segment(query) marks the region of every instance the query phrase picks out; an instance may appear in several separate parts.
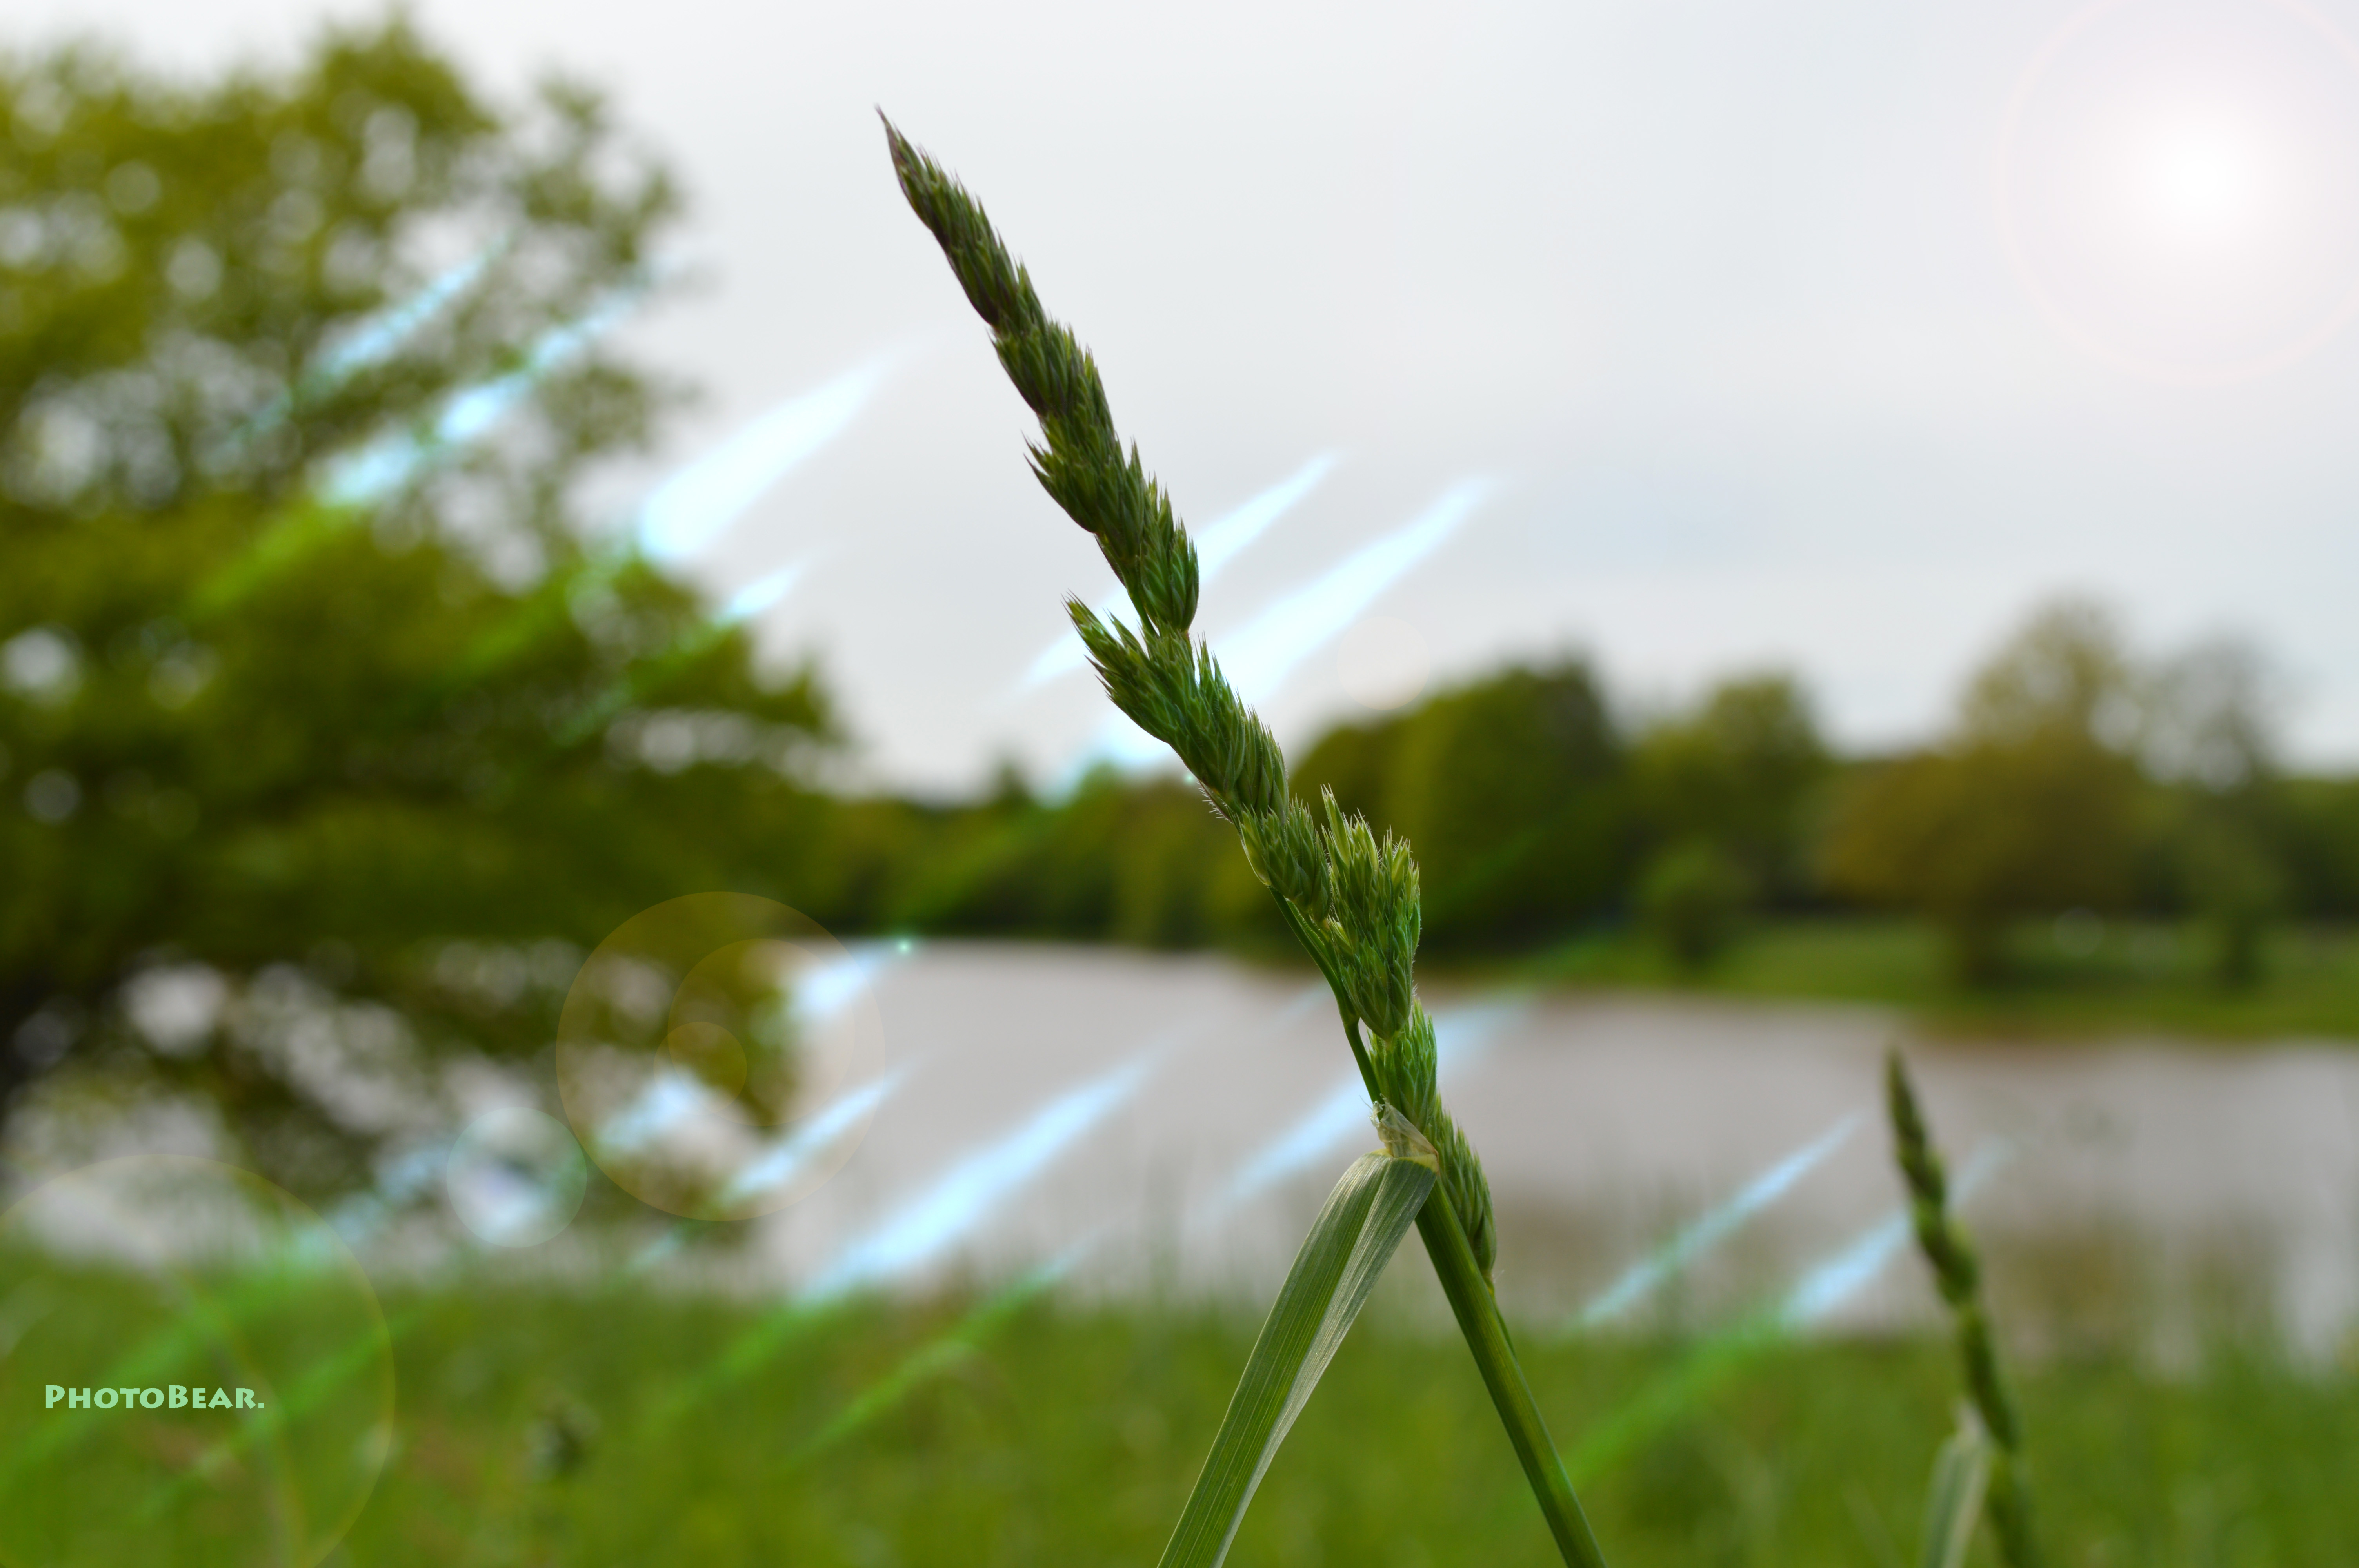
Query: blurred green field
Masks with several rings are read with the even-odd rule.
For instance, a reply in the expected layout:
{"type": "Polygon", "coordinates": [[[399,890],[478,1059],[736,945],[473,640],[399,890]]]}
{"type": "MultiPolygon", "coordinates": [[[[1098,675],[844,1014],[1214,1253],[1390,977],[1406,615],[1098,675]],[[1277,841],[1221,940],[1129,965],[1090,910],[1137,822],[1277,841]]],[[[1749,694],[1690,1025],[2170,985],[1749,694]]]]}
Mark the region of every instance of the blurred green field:
{"type": "Polygon", "coordinates": [[[1932,1033],[2057,1037],[2147,1032],[2237,1041],[2310,1036],[2359,1040],[2359,931],[2339,924],[2282,928],[2268,934],[2261,980],[2246,989],[2223,989],[2209,973],[2203,939],[2191,923],[2105,922],[2093,948],[2068,953],[2050,926],[2027,925],[2011,935],[2008,978],[1995,986],[1968,990],[1947,977],[1938,934],[1914,920],[1871,917],[1796,918],[1759,923],[1712,966],[1693,975],[1677,969],[1658,945],[1630,930],[1600,930],[1511,958],[1450,963],[1439,956],[1421,966],[1431,976],[1495,982],[1524,980],[1583,988],[1669,989],[1711,995],[1860,1001],[1901,1009],[1932,1033]]]}
{"type": "MultiPolygon", "coordinates": [[[[572,1294],[495,1287],[386,1301],[399,1336],[399,1447],[339,1560],[354,1564],[931,1564],[1145,1563],[1159,1553],[1244,1360],[1254,1325],[1212,1312],[1027,1305],[965,1354],[946,1358],[865,1424],[814,1454],[804,1445],[958,1322],[972,1303],[956,1298],[850,1310],[810,1330],[775,1359],[665,1426],[649,1420],[756,1315],[753,1308],[709,1299],[572,1294]]],[[[2359,1384],[2350,1368],[2308,1380],[2263,1357],[2222,1353],[2196,1374],[2167,1379],[2103,1357],[2027,1369],[2022,1392],[2054,1562],[2072,1565],[2347,1564],[2359,1559],[2359,1384]]],[[[1767,1353],[1586,1483],[1583,1497],[1615,1563],[1890,1565],[1914,1562],[1919,1498],[1954,1399],[1953,1368],[1940,1343],[1795,1345],[1767,1353]]],[[[1349,1340],[1265,1483],[1230,1561],[1237,1564],[1546,1564],[1554,1556],[1462,1346],[1375,1318],[1349,1340]]],[[[1533,1383],[1564,1446],[1685,1361],[1686,1346],[1627,1341],[1524,1347],[1533,1383]]]]}

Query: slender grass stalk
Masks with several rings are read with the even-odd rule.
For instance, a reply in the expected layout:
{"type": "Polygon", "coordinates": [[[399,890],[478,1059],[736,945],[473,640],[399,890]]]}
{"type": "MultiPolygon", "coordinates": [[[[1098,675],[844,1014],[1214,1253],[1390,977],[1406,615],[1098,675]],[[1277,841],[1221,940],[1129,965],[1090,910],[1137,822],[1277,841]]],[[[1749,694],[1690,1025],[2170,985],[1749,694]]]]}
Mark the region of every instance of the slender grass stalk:
{"type": "Polygon", "coordinates": [[[1984,1508],[2003,1561],[2010,1568],[2039,1568],[2043,1561],[2033,1531],[2029,1491],[2024,1472],[2020,1423],[2000,1368],[1981,1297],[1979,1263],[1971,1243],[1948,1213],[1947,1180],[1901,1056],[1893,1049],[1886,1055],[1886,1091],[1897,1162],[1908,1187],[1917,1239],[1953,1319],[1967,1393],[1992,1449],[1984,1508]]]}
{"type": "Polygon", "coordinates": [[[1288,793],[1284,758],[1268,730],[1231,688],[1208,646],[1190,635],[1201,581],[1196,550],[1161,489],[1146,472],[1134,446],[1125,455],[1093,360],[1067,327],[1047,317],[1026,271],[1012,259],[978,202],[886,121],[886,133],[902,192],[938,242],[973,307],[991,329],[1002,367],[1041,424],[1043,443],[1027,443],[1034,476],[1075,522],[1093,535],[1128,595],[1138,627],[1103,621],[1076,597],[1066,610],[1110,698],[1142,729],[1174,750],[1218,814],[1236,827],[1248,862],[1333,990],[1351,1048],[1373,1102],[1400,1115],[1434,1149],[1439,1177],[1417,1220],[1430,1259],[1566,1563],[1602,1568],[1603,1562],[1516,1360],[1491,1283],[1496,1240],[1490,1191],[1478,1157],[1440,1102],[1434,1025],[1414,991],[1414,957],[1422,927],[1419,874],[1408,844],[1342,812],[1329,792],[1318,815],[1288,793]]]}

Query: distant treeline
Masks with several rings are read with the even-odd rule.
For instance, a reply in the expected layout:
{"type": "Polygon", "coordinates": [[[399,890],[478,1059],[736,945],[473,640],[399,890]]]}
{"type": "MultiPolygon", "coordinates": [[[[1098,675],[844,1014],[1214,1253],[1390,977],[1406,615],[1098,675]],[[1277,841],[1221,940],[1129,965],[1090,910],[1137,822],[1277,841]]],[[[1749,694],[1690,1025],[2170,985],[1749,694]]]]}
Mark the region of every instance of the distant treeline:
{"type": "MultiPolygon", "coordinates": [[[[2274,919],[2359,917],[2359,778],[2286,777],[2274,763],[2258,665],[2245,649],[2218,644],[2145,665],[2131,661],[2100,612],[2069,603],[2043,611],[1978,675],[1941,744],[1899,756],[1842,758],[1830,752],[1802,687],[1781,674],[1728,680],[1687,710],[1636,722],[1618,719],[1593,669],[1579,659],[1507,667],[1373,721],[1330,730],[1297,757],[1293,787],[1314,803],[1321,791],[1412,842],[1423,875],[1426,947],[1442,955],[1515,950],[1598,927],[1639,926],[1688,964],[1706,964],[1755,915],[1900,907],[1930,918],[1944,930],[1961,979],[1990,979],[2008,925],[2073,911],[2205,921],[2223,979],[2248,978],[2260,930],[2274,919]]],[[[1040,801],[1007,769],[989,797],[953,806],[872,798],[829,803],[803,872],[805,903],[836,929],[1108,940],[1154,946],[1284,947],[1286,937],[1234,838],[1185,780],[1127,778],[1102,768],[1060,803],[1040,801]]]]}

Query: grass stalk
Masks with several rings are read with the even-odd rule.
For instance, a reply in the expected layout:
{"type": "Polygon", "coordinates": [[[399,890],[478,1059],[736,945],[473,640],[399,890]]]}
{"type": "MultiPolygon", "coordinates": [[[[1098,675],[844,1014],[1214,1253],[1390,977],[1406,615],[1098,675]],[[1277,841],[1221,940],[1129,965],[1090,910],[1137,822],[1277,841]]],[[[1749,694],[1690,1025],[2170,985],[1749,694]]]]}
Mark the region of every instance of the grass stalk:
{"type": "MultiPolygon", "coordinates": [[[[1417,1223],[1431,1264],[1563,1560],[1581,1568],[1604,1568],[1604,1560],[1524,1374],[1490,1281],[1477,1261],[1454,1208],[1438,1186],[1420,1210],[1417,1223]]],[[[1337,988],[1346,1039],[1373,1099],[1379,1095],[1357,1023],[1337,988]]],[[[1291,924],[1298,918],[1280,897],[1280,905],[1291,924]]]]}
{"type": "Polygon", "coordinates": [[[1993,1450],[1983,1509],[2006,1568],[2042,1568],[2043,1560],[2033,1530],[2029,1490],[2024,1473],[2020,1422],[2000,1367],[1981,1295],[1979,1262],[1971,1243],[1948,1211],[1948,1182],[1902,1058],[1894,1049],[1886,1054],[1887,1104],[1895,1138],[1896,1158],[1907,1184],[1917,1238],[1953,1320],[1966,1390],[1993,1450]]]}
{"type": "Polygon", "coordinates": [[[1488,1281],[1482,1275],[1452,1206],[1436,1191],[1418,1215],[1419,1228],[1436,1273],[1504,1427],[1564,1562],[1581,1568],[1604,1568],[1604,1559],[1533,1396],[1488,1281]]]}
{"type": "Polygon", "coordinates": [[[1208,647],[1190,634],[1201,579],[1195,547],[1158,484],[1147,475],[1135,447],[1125,453],[1094,361],[1064,324],[1052,320],[974,199],[886,121],[895,171],[908,204],[935,237],[973,308],[990,328],[1002,368],[1039,420],[1044,441],[1028,448],[1034,476],[1071,519],[1093,535],[1127,593],[1137,625],[1103,622],[1079,599],[1067,599],[1068,612],[1110,699],[1145,731],[1173,748],[1215,812],[1236,827],[1247,861],[1334,992],[1352,1053],[1375,1106],[1401,1117],[1432,1149],[1438,1178],[1416,1221],[1441,1284],[1564,1561],[1574,1568],[1603,1568],[1603,1561],[1539,1414],[1498,1310],[1490,1277],[1496,1242],[1492,1198],[1478,1156],[1440,1102],[1434,1024],[1415,994],[1414,960],[1422,925],[1419,875],[1408,844],[1322,799],[1323,819],[1288,791],[1285,761],[1268,730],[1230,687],[1208,647]]]}

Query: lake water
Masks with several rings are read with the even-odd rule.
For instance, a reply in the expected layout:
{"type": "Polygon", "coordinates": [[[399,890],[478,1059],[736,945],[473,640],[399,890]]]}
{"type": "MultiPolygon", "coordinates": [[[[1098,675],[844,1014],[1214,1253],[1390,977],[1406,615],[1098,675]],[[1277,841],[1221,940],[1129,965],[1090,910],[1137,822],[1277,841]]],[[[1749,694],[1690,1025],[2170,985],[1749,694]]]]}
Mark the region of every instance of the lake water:
{"type": "MultiPolygon", "coordinates": [[[[2013,1333],[2057,1346],[2134,1333],[2164,1356],[2189,1351],[2214,1328],[2271,1326],[2306,1354],[2333,1354],[2359,1325],[2359,1046],[2301,1041],[2227,1049],[2152,1038],[2046,1044],[1911,1040],[1895,1017],[1866,1008],[1720,1002],[1656,996],[1479,992],[1436,985],[1425,996],[1442,1029],[1442,1095],[1484,1158],[1498,1202],[1502,1298],[1521,1321],[1712,1322],[1773,1305],[1799,1327],[1875,1330],[1930,1312],[1931,1292],[1895,1219],[1899,1199],[1881,1106],[1881,1054],[1900,1040],[1954,1177],[1971,1171],[1961,1209],[1987,1255],[1995,1307],[2013,1333]]],[[[811,1197],[756,1222],[766,1275],[924,1286],[954,1273],[995,1279],[1062,1258],[1079,1288],[1268,1298],[1324,1193],[1353,1156],[1375,1144],[1332,1002],[1321,987],[1216,958],[1019,944],[930,944],[884,968],[874,981],[890,1061],[906,1068],[850,1162],[811,1197]]],[[[1413,1310],[1439,1310],[1414,1281],[1391,1288],[1413,1310]]]]}

